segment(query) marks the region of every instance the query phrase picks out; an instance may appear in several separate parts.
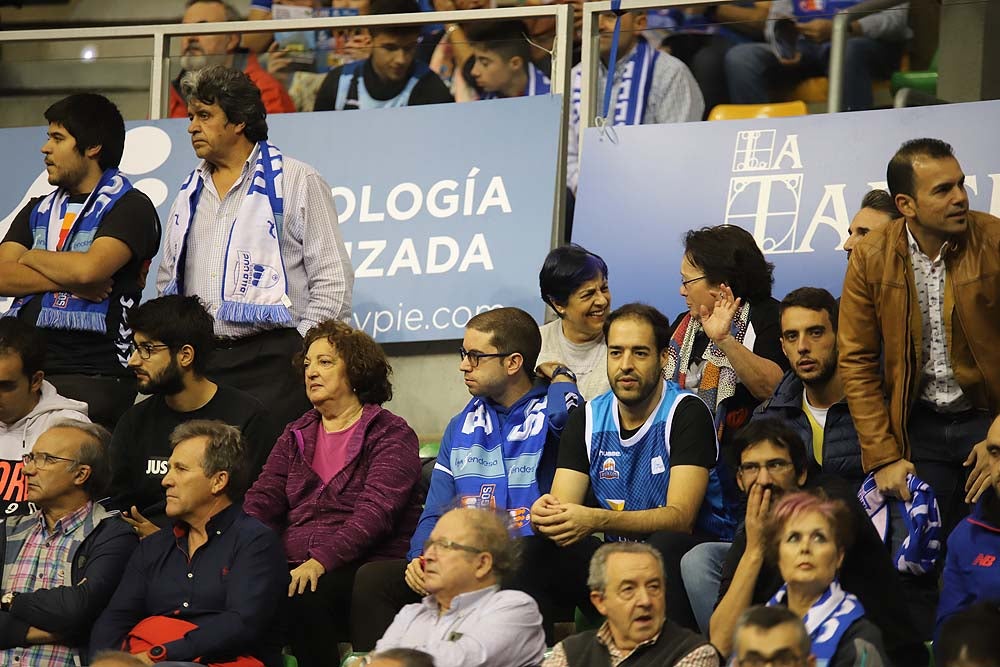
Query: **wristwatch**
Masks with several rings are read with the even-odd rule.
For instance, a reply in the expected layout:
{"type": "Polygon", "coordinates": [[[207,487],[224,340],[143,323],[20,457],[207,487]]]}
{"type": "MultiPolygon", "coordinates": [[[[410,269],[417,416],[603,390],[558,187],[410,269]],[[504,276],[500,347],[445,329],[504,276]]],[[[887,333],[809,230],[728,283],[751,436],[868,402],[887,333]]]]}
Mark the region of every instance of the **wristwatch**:
{"type": "Polygon", "coordinates": [[[10,611],[11,606],[13,601],[17,594],[18,593],[12,592],[8,592],[3,594],[0,598],[0,610],[5,611],[10,611]]]}
{"type": "Polygon", "coordinates": [[[166,648],[162,645],[154,645],[149,649],[147,653],[150,659],[154,662],[160,662],[166,660],[166,648]]]}
{"type": "Polygon", "coordinates": [[[552,380],[555,381],[555,378],[559,375],[563,375],[569,378],[573,383],[577,383],[577,378],[575,374],[568,367],[560,365],[555,368],[552,373],[552,380]]]}

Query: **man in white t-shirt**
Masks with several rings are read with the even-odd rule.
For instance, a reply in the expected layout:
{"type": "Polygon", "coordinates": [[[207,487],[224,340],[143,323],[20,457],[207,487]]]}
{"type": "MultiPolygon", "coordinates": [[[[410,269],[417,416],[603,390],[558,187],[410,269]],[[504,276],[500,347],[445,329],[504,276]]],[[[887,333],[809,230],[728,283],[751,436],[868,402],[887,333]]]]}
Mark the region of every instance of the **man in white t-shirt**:
{"type": "Polygon", "coordinates": [[[814,460],[825,472],[842,477],[857,488],[863,480],[860,446],[843,390],[838,367],[837,332],[838,303],[827,290],[803,286],[791,292],[780,303],[780,327],[782,348],[791,365],[773,394],[755,410],[753,419],[766,417],[783,419],[802,437],[814,460]]]}

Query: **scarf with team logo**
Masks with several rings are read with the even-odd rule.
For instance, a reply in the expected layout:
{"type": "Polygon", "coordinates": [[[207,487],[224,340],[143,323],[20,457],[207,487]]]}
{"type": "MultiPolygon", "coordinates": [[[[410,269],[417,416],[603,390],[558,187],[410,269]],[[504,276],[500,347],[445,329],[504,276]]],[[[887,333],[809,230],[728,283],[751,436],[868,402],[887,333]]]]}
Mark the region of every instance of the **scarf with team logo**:
{"type": "MultiPolygon", "coordinates": [[[[623,68],[621,77],[616,77],[617,69],[613,75],[618,91],[608,124],[615,125],[642,125],[647,100],[653,82],[653,71],[659,52],[650,46],[641,36],[623,68]]],[[[571,93],[572,107],[578,115],[582,98],[582,70],[577,69],[574,74],[571,93]]]]}
{"type": "Polygon", "coordinates": [[[479,397],[472,399],[456,421],[460,427],[453,430],[450,464],[456,490],[463,505],[495,508],[507,511],[511,517],[510,533],[514,536],[532,535],[529,512],[531,506],[540,496],[537,474],[548,434],[547,396],[543,395],[515,404],[502,426],[495,407],[488,401],[479,397]]]}
{"type": "MultiPolygon", "coordinates": [[[[222,321],[252,323],[291,323],[285,271],[279,245],[283,225],[282,153],[266,140],[258,143],[258,156],[250,180],[250,187],[233,222],[223,258],[224,276],[220,307],[215,317],[222,321]]],[[[174,214],[168,228],[164,260],[171,275],[165,294],[183,293],[184,252],[189,231],[203,187],[203,181],[197,169],[187,176],[175,201],[174,214]]]]}
{"type": "MultiPolygon", "coordinates": [[[[550,93],[551,89],[551,81],[545,74],[532,63],[528,63],[528,77],[527,86],[524,96],[546,95],[550,93]]],[[[495,99],[499,98],[499,94],[495,92],[486,92],[481,99],[495,99]]]]}
{"type": "Polygon", "coordinates": [[[897,570],[920,575],[934,570],[941,549],[940,534],[941,524],[938,505],[933,489],[927,484],[912,474],[907,474],[907,484],[912,500],[886,499],[879,490],[875,481],[874,473],[869,473],[858,492],[859,499],[884,543],[889,540],[889,528],[892,523],[891,511],[898,511],[906,528],[906,533],[892,557],[897,570]]]}
{"type": "MultiPolygon", "coordinates": [[[[703,356],[705,363],[697,393],[714,412],[716,426],[721,438],[721,428],[725,423],[725,410],[723,402],[735,394],[739,379],[725,354],[709,341],[703,356]]],[[[688,313],[684,317],[675,331],[668,345],[668,359],[663,372],[663,378],[675,382],[683,388],[687,388],[686,380],[696,336],[703,331],[701,324],[688,313]]],[[[731,325],[731,336],[742,345],[749,326],[750,304],[745,302],[737,311],[731,325]]]]}
{"type": "MultiPolygon", "coordinates": [[[[60,229],[67,212],[71,194],[61,187],[45,197],[37,204],[31,214],[29,223],[33,239],[32,249],[56,251],[86,252],[91,246],[103,217],[133,187],[128,179],[115,167],[104,171],[95,189],[88,197],[61,244],[56,241],[54,247],[49,238],[55,239],[58,235],[48,233],[50,229],[60,229]]],[[[69,292],[46,292],[42,297],[42,304],[35,326],[46,328],[106,333],[106,322],[110,299],[95,303],[76,296],[69,292]]],[[[15,316],[25,304],[38,295],[28,295],[15,300],[4,316],[15,316]]]]}
{"type": "MultiPolygon", "coordinates": [[[[812,652],[817,661],[817,667],[825,667],[835,654],[842,636],[853,623],[864,616],[865,610],[856,596],[843,590],[838,581],[834,580],[828,588],[811,608],[803,620],[812,643],[812,652]]],[[[784,584],[766,606],[775,606],[783,604],[787,597],[787,584],[784,584]]]]}

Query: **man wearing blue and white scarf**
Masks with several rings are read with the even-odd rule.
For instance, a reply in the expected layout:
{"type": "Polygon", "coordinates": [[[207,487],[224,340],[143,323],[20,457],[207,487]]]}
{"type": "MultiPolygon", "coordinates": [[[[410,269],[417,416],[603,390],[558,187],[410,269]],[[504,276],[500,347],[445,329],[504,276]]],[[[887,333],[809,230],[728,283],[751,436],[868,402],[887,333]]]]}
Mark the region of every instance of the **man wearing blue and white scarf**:
{"type": "Polygon", "coordinates": [[[470,73],[480,93],[480,99],[492,99],[551,94],[551,82],[548,76],[531,62],[531,47],[526,37],[527,29],[523,21],[513,20],[467,27],[467,34],[472,50],[472,65],[470,73]]]}
{"type": "MultiPolygon", "coordinates": [[[[536,322],[523,310],[508,307],[491,310],[473,317],[465,328],[459,367],[472,400],[447,425],[435,463],[424,510],[412,538],[406,561],[386,561],[369,563],[360,569],[355,580],[355,605],[351,615],[364,619],[363,627],[355,627],[351,638],[356,650],[370,650],[402,605],[419,601],[424,594],[422,551],[440,517],[454,506],[487,508],[508,514],[508,528],[514,537],[532,536],[530,507],[541,494],[549,492],[555,471],[559,441],[569,411],[582,403],[572,372],[562,366],[554,369],[548,383],[538,383],[533,370],[541,347],[541,335],[536,322]]],[[[519,589],[519,573],[505,581],[505,587],[519,589]]],[[[525,571],[534,567],[527,558],[523,560],[525,571]]]]}
{"type": "MultiPolygon", "coordinates": [[[[646,27],[646,12],[626,12],[622,15],[613,80],[612,102],[606,121],[607,125],[655,124],[700,121],[703,115],[704,102],[701,92],[692,74],[680,60],[657,49],[657,45],[647,42],[641,33],[646,27]]],[[[571,76],[572,84],[570,122],[567,159],[567,185],[575,194],[579,180],[581,129],[580,106],[582,91],[582,63],[574,67],[571,76]]],[[[601,61],[596,84],[598,92],[604,92],[615,22],[614,14],[601,14],[599,21],[601,61]]]]}
{"type": "Polygon", "coordinates": [[[48,352],[44,374],[63,396],[88,402],[90,418],[112,429],[119,416],[135,401],[135,378],[127,368],[132,340],[124,312],[139,300],[149,262],[158,248],[161,227],[153,204],[118,169],[124,149],[125,133],[123,118],[113,103],[97,94],[76,94],[54,103],[44,114],[49,123],[48,140],[42,148],[49,183],[58,188],[46,196],[30,200],[16,216],[0,247],[0,295],[17,297],[6,314],[44,329],[48,352]]]}
{"type": "Polygon", "coordinates": [[[189,131],[195,153],[202,161],[182,183],[167,220],[164,251],[157,278],[159,294],[199,295],[213,315],[219,344],[206,373],[212,380],[246,391],[266,404],[280,423],[292,421],[309,409],[301,377],[290,362],[301,346],[301,336],[313,326],[329,319],[347,320],[350,311],[354,274],[343,242],[329,186],[314,168],[285,155],[270,142],[260,91],[244,73],[218,66],[186,73],[181,82],[191,120],[189,131]]]}

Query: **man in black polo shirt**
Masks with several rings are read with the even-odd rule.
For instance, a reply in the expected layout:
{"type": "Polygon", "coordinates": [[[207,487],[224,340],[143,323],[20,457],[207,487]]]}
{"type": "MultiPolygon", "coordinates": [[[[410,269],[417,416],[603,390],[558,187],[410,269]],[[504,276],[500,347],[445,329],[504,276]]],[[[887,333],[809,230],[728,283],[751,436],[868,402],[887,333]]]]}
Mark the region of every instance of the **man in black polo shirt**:
{"type": "Polygon", "coordinates": [[[16,216],[0,246],[0,296],[18,297],[7,314],[36,325],[44,332],[47,344],[46,378],[63,396],[88,402],[90,419],[112,430],[120,415],[133,404],[136,393],[135,379],[126,367],[131,336],[124,312],[139,301],[150,259],[157,253],[161,227],[153,203],[118,170],[124,148],[125,124],[116,106],[100,94],[80,93],[60,100],[47,109],[48,139],[42,148],[49,183],[58,189],[44,197],[32,199],[16,216]]]}
{"type": "Polygon", "coordinates": [[[238,428],[210,421],[190,421],[179,426],[170,437],[173,448],[163,485],[166,490],[166,515],[175,521],[173,530],[161,530],[141,541],[128,564],[113,598],[94,626],[90,643],[92,651],[125,646],[130,652],[152,662],[173,661],[227,662],[242,657],[255,658],[267,666],[280,665],[280,641],[274,629],[275,614],[287,588],[288,570],[280,538],[268,528],[243,512],[240,503],[249,483],[247,450],[238,428]]]}

